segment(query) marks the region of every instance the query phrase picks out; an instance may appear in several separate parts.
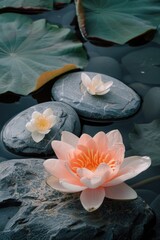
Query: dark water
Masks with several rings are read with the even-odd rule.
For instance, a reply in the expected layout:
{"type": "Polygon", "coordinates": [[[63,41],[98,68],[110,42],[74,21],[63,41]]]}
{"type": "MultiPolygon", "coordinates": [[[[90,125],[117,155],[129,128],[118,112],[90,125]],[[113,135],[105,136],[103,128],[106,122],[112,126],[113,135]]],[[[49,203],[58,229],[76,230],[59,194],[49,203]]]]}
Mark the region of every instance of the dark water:
{"type": "MultiPolygon", "coordinates": [[[[138,89],[138,93],[142,99],[142,104],[140,110],[133,116],[127,119],[117,121],[113,122],[103,123],[99,123],[86,122],[81,119],[82,127],[82,132],[89,133],[87,134],[93,135],[99,131],[107,132],[114,129],[119,129],[123,137],[126,148],[127,154],[130,155],[130,150],[131,150],[129,142],[128,135],[133,128],[135,123],[145,123],[150,122],[155,119],[160,118],[160,110],[158,113],[149,109],[147,114],[146,111],[147,105],[144,112],[143,100],[146,94],[151,88],[157,85],[144,84],[138,89]]],[[[127,44],[123,46],[117,46],[117,45],[101,47],[102,46],[97,46],[88,42],[84,42],[84,46],[86,50],[89,57],[90,71],[94,71],[95,67],[95,62],[93,65],[91,60],[95,57],[100,57],[105,56],[113,58],[118,61],[119,64],[122,69],[122,73],[121,80],[129,86],[134,86],[134,80],[127,77],[127,70],[122,67],[121,59],[127,54],[140,49],[144,49],[149,47],[153,47],[160,48],[160,46],[152,41],[147,40],[153,38],[153,35],[148,35],[148,37],[144,36],[131,42],[131,44],[127,44]]],[[[7,121],[20,112],[36,104],[47,101],[51,100],[51,88],[54,82],[52,81],[46,85],[35,93],[27,96],[19,96],[11,93],[7,93],[0,96],[0,107],[1,111],[0,122],[0,128],[1,130],[7,121]]],[[[160,186],[159,188],[160,180],[158,178],[160,175],[160,166],[153,167],[153,166],[146,171],[128,182],[135,187],[139,195],[145,199],[147,203],[151,204],[160,193],[160,186]],[[156,175],[158,179],[153,179],[156,175]]],[[[70,27],[80,38],[80,33],[79,33],[75,18],[75,11],[74,6],[72,3],[71,5],[61,10],[48,12],[36,15],[31,15],[32,19],[44,18],[53,23],[62,25],[65,27],[70,27]]],[[[11,153],[6,150],[1,141],[0,146],[0,161],[11,159],[22,158],[22,156],[18,156],[11,153]]],[[[104,73],[106,65],[99,64],[99,73],[104,73]]],[[[154,70],[153,72],[153,78],[154,76],[154,70]]],[[[157,106],[159,103],[157,101],[157,106]]]]}

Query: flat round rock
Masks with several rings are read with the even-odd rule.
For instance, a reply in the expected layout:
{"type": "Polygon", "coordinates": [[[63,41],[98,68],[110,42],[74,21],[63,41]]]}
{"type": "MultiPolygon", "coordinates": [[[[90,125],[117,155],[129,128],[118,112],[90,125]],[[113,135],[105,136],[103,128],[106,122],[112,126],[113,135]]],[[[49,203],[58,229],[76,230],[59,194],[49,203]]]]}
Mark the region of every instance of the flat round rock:
{"type": "MultiPolygon", "coordinates": [[[[103,82],[113,81],[113,85],[112,85],[110,90],[107,94],[103,95],[92,95],[88,93],[86,89],[83,85],[81,81],[81,72],[75,72],[73,73],[67,74],[58,79],[53,86],[52,91],[52,96],[54,100],[66,103],[73,107],[82,118],[92,121],[103,121],[120,119],[125,118],[131,116],[136,113],[140,106],[141,101],[139,96],[130,88],[120,81],[112,77],[102,74],[101,75],[103,82]]],[[[91,72],[85,72],[91,79],[98,73],[91,72]]]]}
{"type": "Polygon", "coordinates": [[[10,120],[4,127],[2,131],[2,140],[6,148],[10,151],[14,153],[19,155],[30,156],[38,156],[45,157],[50,156],[54,154],[53,150],[50,143],[54,140],[60,140],[61,136],[61,132],[65,130],[73,133],[76,135],[80,135],[81,128],[79,118],[75,110],[65,103],[50,101],[33,106],[23,111],[10,120]],[[30,121],[32,113],[35,111],[42,113],[48,108],[51,108],[53,111],[53,113],[57,118],[56,124],[52,127],[50,132],[45,135],[44,139],[37,143],[33,140],[31,136],[31,132],[28,131],[25,126],[28,121],[30,121]]]}

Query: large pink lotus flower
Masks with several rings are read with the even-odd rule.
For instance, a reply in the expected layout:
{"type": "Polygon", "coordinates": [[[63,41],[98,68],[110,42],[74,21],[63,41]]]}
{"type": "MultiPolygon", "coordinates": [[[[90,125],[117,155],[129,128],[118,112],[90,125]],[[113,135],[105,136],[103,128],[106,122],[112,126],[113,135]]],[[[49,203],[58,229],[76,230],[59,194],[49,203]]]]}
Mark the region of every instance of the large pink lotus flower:
{"type": "Polygon", "coordinates": [[[150,157],[146,157],[135,156],[124,158],[125,149],[120,132],[118,130],[114,130],[106,134],[102,132],[97,133],[93,138],[87,134],[83,134],[80,138],[69,132],[63,131],[61,141],[53,141],[52,146],[58,158],[59,159],[49,159],[44,162],[44,168],[52,175],[47,179],[47,183],[53,188],[62,192],[72,193],[77,192],[82,192],[80,196],[80,201],[85,209],[90,212],[99,208],[105,197],[113,199],[125,200],[138,198],[136,192],[123,181],[134,177],[149,167],[151,163],[150,157]]]}

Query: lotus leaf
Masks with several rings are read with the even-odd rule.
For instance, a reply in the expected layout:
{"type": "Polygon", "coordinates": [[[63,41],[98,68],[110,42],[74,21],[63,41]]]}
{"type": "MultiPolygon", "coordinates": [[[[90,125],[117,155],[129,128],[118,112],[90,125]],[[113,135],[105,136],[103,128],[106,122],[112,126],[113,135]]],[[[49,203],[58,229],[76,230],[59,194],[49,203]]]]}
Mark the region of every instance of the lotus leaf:
{"type": "Polygon", "coordinates": [[[68,28],[59,28],[58,26],[47,23],[45,19],[41,19],[33,22],[28,16],[12,13],[0,14],[0,33],[1,31],[0,40],[0,94],[9,91],[19,94],[26,95],[36,90],[53,78],[63,73],[76,68],[83,68],[87,61],[86,53],[82,47],[82,44],[76,39],[74,34],[68,28]]]}
{"type": "Polygon", "coordinates": [[[149,48],[145,48],[135,51],[134,51],[128,54],[122,58],[122,63],[125,68],[126,68],[131,75],[133,80],[136,82],[139,82],[147,84],[160,84],[160,48],[152,47],[147,47],[149,48]]]}
{"type": "Polygon", "coordinates": [[[97,39],[116,43],[123,44],[136,37],[145,33],[150,30],[154,30],[160,21],[160,0],[120,0],[75,0],[79,26],[83,35],[90,40],[97,39]]]}
{"type": "Polygon", "coordinates": [[[131,147],[135,152],[135,154],[144,155],[150,156],[152,160],[152,165],[160,165],[160,120],[154,120],[153,122],[145,124],[136,124],[133,131],[129,134],[130,143],[131,147]]]}

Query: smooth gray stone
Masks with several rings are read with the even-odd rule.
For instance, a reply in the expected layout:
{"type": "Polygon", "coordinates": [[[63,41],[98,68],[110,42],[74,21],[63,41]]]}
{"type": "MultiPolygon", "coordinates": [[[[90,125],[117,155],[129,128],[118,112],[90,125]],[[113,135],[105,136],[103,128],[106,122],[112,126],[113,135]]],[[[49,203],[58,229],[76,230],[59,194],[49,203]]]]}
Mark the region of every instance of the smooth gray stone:
{"type": "Polygon", "coordinates": [[[49,240],[72,240],[70,239],[79,240],[81,239],[86,240],[94,239],[95,240],[115,240],[119,239],[128,240],[137,240],[148,235],[155,222],[154,214],[147,204],[139,197],[135,200],[126,201],[122,201],[105,199],[101,207],[97,210],[91,213],[90,213],[83,209],[79,199],[79,193],[75,193],[69,194],[61,193],[50,188],[45,182],[47,175],[43,167],[43,159],[35,159],[27,159],[11,160],[0,163],[0,187],[1,191],[0,198],[0,215],[5,212],[5,217],[4,221],[0,221],[0,240],[34,240],[38,239],[49,240]]]}
{"type": "Polygon", "coordinates": [[[144,103],[143,101],[142,109],[145,119],[145,120],[150,121],[154,121],[152,120],[159,119],[160,117],[160,87],[154,87],[150,89],[147,93],[144,98],[144,103]]]}
{"type": "Polygon", "coordinates": [[[76,112],[68,105],[64,103],[51,101],[52,102],[47,102],[36,105],[25,110],[18,114],[5,125],[2,131],[2,140],[6,148],[13,153],[25,156],[42,156],[44,157],[55,154],[54,153],[50,143],[54,140],[60,140],[61,136],[61,132],[65,130],[73,133],[79,136],[81,129],[79,118],[76,112]],[[52,108],[53,112],[57,117],[57,122],[52,128],[50,132],[46,134],[44,139],[38,143],[34,142],[29,131],[25,127],[26,124],[31,118],[33,111],[37,111],[42,113],[46,108],[52,108]]]}
{"type": "MultiPolygon", "coordinates": [[[[113,81],[113,84],[109,93],[99,96],[94,96],[90,95],[84,87],[81,82],[81,72],[76,72],[65,75],[57,80],[53,86],[52,91],[52,95],[55,100],[67,103],[74,108],[81,117],[89,120],[104,121],[112,119],[119,119],[128,117],[133,115],[139,109],[140,105],[140,99],[138,95],[130,88],[120,81],[116,79],[103,74],[101,74],[103,82],[113,81]]],[[[86,72],[91,78],[96,75],[96,73],[90,72],[86,72]]]]}
{"type": "Polygon", "coordinates": [[[88,65],[83,69],[88,72],[92,71],[98,73],[105,74],[109,76],[113,77],[119,80],[121,80],[122,76],[122,71],[120,65],[117,60],[114,59],[114,58],[102,56],[96,56],[98,57],[93,57],[89,59],[89,61],[88,65]]]}

